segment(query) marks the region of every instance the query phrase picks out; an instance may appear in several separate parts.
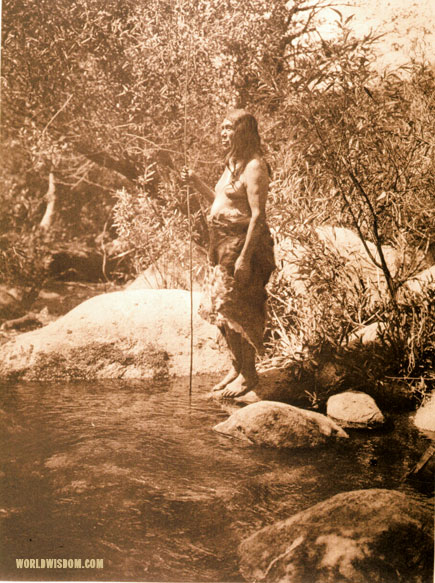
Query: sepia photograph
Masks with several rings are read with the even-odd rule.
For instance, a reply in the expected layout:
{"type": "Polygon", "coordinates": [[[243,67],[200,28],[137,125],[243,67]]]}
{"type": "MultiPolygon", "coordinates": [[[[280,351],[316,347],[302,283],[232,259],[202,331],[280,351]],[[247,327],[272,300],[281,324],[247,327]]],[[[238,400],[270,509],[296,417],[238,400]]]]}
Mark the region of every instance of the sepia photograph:
{"type": "Polygon", "coordinates": [[[1,0],[0,306],[0,581],[61,581],[167,583],[434,583],[435,353],[435,4],[422,0],[1,0]]]}

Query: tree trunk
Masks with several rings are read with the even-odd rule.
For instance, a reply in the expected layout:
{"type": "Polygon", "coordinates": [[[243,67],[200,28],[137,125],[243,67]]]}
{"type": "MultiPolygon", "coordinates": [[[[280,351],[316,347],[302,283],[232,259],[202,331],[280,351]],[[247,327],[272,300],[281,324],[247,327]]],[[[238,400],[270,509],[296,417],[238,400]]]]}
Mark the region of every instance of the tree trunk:
{"type": "Polygon", "coordinates": [[[46,209],[43,217],[39,225],[40,229],[47,233],[52,226],[54,221],[56,200],[56,187],[54,175],[53,171],[50,171],[49,176],[49,184],[48,189],[45,196],[47,203],[46,209]]]}

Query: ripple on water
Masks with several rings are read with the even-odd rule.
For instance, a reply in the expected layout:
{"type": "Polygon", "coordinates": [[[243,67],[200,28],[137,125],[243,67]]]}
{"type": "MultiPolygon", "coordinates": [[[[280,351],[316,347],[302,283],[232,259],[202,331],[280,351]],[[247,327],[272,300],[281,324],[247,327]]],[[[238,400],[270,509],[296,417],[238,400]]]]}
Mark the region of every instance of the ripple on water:
{"type": "MultiPolygon", "coordinates": [[[[91,575],[96,579],[180,581],[240,581],[236,552],[239,541],[258,528],[293,514],[339,492],[366,487],[406,488],[400,480],[425,448],[426,440],[400,416],[396,431],[372,433],[354,432],[346,443],[308,451],[278,451],[254,447],[214,433],[211,428],[229,414],[218,403],[205,397],[214,379],[204,378],[195,379],[192,400],[188,395],[188,381],[184,379],[163,384],[137,382],[61,383],[30,383],[4,386],[1,395],[0,410],[3,426],[0,478],[2,482],[0,517],[5,540],[0,576],[16,575],[14,557],[100,557],[105,559],[105,570],[91,575]]],[[[90,576],[76,571],[46,572],[48,579],[85,579],[90,576]]]]}

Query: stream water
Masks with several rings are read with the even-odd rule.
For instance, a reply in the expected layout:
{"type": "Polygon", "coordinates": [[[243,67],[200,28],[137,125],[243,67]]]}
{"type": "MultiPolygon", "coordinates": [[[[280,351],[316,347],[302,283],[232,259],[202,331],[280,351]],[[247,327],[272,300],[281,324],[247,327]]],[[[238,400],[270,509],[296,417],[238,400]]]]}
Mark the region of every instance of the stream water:
{"type": "Polygon", "coordinates": [[[401,478],[415,464],[427,445],[427,440],[411,424],[406,414],[396,417],[390,428],[379,432],[353,431],[349,440],[310,451],[279,451],[251,446],[219,435],[212,431],[213,425],[229,416],[224,406],[205,397],[213,379],[195,378],[191,402],[188,395],[188,380],[180,379],[164,384],[133,382],[20,383],[0,386],[0,415],[2,419],[0,513],[2,547],[0,563],[0,578],[18,580],[83,580],[225,582],[243,580],[238,570],[237,546],[241,540],[261,527],[287,517],[337,493],[362,488],[378,487],[412,490],[401,478]],[[16,558],[59,558],[104,559],[104,569],[16,569],[16,558]]]}

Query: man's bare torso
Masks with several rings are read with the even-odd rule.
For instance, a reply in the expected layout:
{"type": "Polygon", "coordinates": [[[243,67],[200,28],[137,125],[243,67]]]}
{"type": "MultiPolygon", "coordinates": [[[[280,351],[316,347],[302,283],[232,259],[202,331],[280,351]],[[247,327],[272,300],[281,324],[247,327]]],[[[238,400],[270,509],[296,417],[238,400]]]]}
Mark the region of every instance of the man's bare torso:
{"type": "Polygon", "coordinates": [[[233,215],[249,218],[251,214],[250,206],[249,205],[244,180],[243,171],[236,179],[227,167],[215,187],[215,198],[210,211],[210,216],[216,216],[227,213],[233,215]]]}

